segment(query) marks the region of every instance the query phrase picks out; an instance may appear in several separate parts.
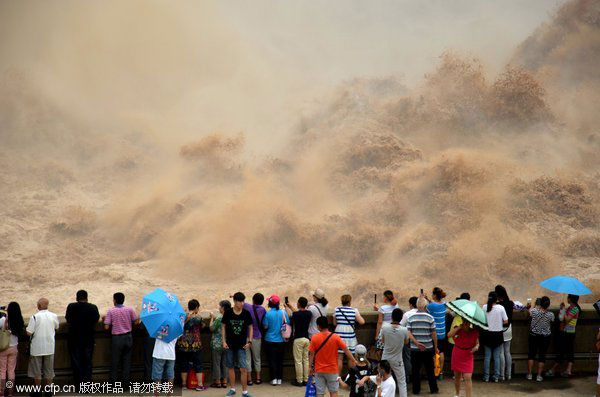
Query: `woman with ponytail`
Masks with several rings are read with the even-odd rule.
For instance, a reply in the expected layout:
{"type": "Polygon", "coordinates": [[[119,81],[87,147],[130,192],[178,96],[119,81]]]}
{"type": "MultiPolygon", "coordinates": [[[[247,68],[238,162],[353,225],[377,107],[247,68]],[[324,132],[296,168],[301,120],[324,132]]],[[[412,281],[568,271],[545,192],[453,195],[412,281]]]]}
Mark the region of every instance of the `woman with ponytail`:
{"type": "Polygon", "coordinates": [[[493,381],[498,382],[500,378],[500,358],[503,353],[503,344],[504,340],[503,333],[508,323],[508,317],[503,306],[497,303],[498,297],[495,291],[491,291],[488,295],[487,304],[483,305],[483,309],[487,317],[488,331],[484,333],[483,338],[484,352],[485,350],[484,361],[484,381],[489,383],[490,377],[490,361],[493,356],[494,362],[494,372],[493,381]]]}

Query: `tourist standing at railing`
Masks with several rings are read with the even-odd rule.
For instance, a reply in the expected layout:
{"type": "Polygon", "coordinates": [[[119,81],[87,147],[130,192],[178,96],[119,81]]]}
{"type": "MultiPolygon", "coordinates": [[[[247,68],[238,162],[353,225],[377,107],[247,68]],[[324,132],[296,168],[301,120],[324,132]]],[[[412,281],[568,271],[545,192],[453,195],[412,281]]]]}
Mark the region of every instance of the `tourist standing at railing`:
{"type": "Polygon", "coordinates": [[[131,357],[133,341],[132,332],[134,324],[139,323],[139,317],[133,309],[124,305],[125,296],[122,292],[118,292],[113,295],[114,307],[108,310],[104,318],[105,329],[111,331],[111,359],[110,382],[121,381],[124,388],[128,387],[130,377],[131,357]]]}
{"type": "Polygon", "coordinates": [[[329,310],[328,301],[325,297],[325,294],[323,290],[318,288],[313,292],[313,297],[314,303],[310,305],[308,309],[312,314],[311,323],[309,329],[309,337],[311,338],[315,335],[319,333],[319,330],[316,322],[318,318],[323,316],[327,317],[329,310]]]}
{"type": "Polygon", "coordinates": [[[282,336],[282,329],[284,322],[291,327],[289,317],[286,312],[280,308],[280,298],[276,295],[272,295],[268,300],[268,304],[269,310],[263,318],[263,325],[265,329],[265,350],[267,354],[269,365],[271,381],[271,385],[281,385],[283,376],[283,362],[285,342],[282,336]]]}
{"type": "Polygon", "coordinates": [[[233,295],[234,306],[231,309],[225,312],[223,316],[221,330],[223,342],[223,346],[226,351],[226,363],[229,375],[229,385],[230,389],[226,395],[231,396],[236,395],[236,375],[235,368],[239,369],[242,386],[242,395],[250,397],[247,388],[247,368],[246,353],[252,343],[253,339],[252,319],[249,312],[244,307],[245,296],[242,292],[238,292],[233,295]]]}
{"type": "MultiPolygon", "coordinates": [[[[600,354],[598,356],[598,365],[599,363],[598,369],[598,373],[596,385],[596,397],[600,397],[600,354]]],[[[600,352],[600,329],[599,329],[596,336],[596,352],[600,352]]]]}
{"type": "MultiPolygon", "coordinates": [[[[412,314],[417,313],[417,303],[418,297],[412,295],[408,301],[409,310],[404,313],[400,325],[407,327],[408,320],[412,314]]],[[[411,382],[412,374],[412,365],[411,361],[410,348],[404,348],[403,351],[403,359],[405,370],[406,380],[407,384],[411,382]]]]}
{"type": "Polygon", "coordinates": [[[253,304],[245,303],[244,308],[250,313],[253,323],[253,341],[251,346],[247,353],[248,385],[252,385],[252,368],[254,364],[254,370],[256,374],[256,384],[262,384],[261,371],[261,351],[263,334],[262,336],[262,321],[266,312],[265,308],[262,305],[264,301],[264,296],[260,293],[255,293],[252,298],[253,304]]]}
{"type": "Polygon", "coordinates": [[[17,362],[18,350],[18,337],[24,332],[24,320],[22,316],[20,307],[17,302],[10,302],[6,310],[6,317],[0,318],[0,329],[8,330],[10,333],[9,347],[0,352],[0,396],[4,396],[6,382],[10,380],[11,384],[6,389],[8,397],[12,397],[14,389],[15,371],[17,362]]]}
{"type": "MultiPolygon", "coordinates": [[[[446,327],[446,316],[447,310],[445,302],[442,301],[446,297],[446,293],[439,287],[435,287],[432,292],[432,299],[427,306],[427,311],[432,315],[435,320],[437,339],[438,337],[438,346],[440,359],[440,365],[441,371],[438,380],[443,380],[443,373],[445,354],[447,348],[446,327]]],[[[425,299],[429,299],[425,295],[425,299]]]]}
{"type": "Polygon", "coordinates": [[[71,361],[75,385],[78,391],[82,382],[91,382],[92,378],[92,362],[94,347],[94,338],[96,326],[100,318],[97,306],[88,302],[88,293],[84,290],[79,290],[76,294],[76,302],[70,303],[67,307],[65,317],[69,327],[68,338],[68,345],[71,361]]]}
{"type": "Polygon", "coordinates": [[[484,374],[483,379],[485,383],[491,380],[497,382],[500,380],[501,366],[500,358],[503,353],[504,331],[508,323],[508,318],[505,310],[503,306],[497,303],[498,297],[495,291],[491,291],[488,295],[488,299],[487,304],[483,305],[483,309],[486,315],[488,326],[488,330],[482,335],[482,343],[484,347],[484,374]],[[493,358],[494,365],[494,374],[490,379],[490,361],[493,358]]]}
{"type": "Polygon", "coordinates": [[[565,371],[560,375],[563,377],[570,377],[572,374],[572,369],[574,358],[574,348],[577,322],[581,311],[581,309],[578,303],[580,297],[576,295],[568,295],[567,299],[569,306],[565,307],[565,303],[561,303],[559,315],[560,325],[560,331],[557,340],[557,360],[552,369],[546,372],[546,376],[550,377],[554,376],[559,365],[566,360],[567,364],[565,371]]]}
{"type": "Polygon", "coordinates": [[[424,345],[425,349],[411,340],[410,344],[412,367],[412,388],[413,394],[419,394],[421,389],[421,380],[420,382],[421,366],[425,367],[431,393],[437,393],[439,391],[434,371],[434,355],[439,352],[437,342],[436,328],[434,319],[426,310],[427,301],[423,295],[417,300],[417,307],[418,311],[408,318],[407,329],[411,332],[417,341],[424,345]]]}
{"type": "Polygon", "coordinates": [[[28,376],[34,379],[35,385],[41,385],[43,377],[47,384],[53,383],[54,373],[55,333],[59,326],[58,318],[56,314],[48,311],[49,301],[45,298],[40,298],[37,304],[38,312],[31,316],[26,331],[31,338],[29,363],[28,368],[28,376]]]}
{"type": "Polygon", "coordinates": [[[447,336],[453,339],[454,343],[454,348],[451,359],[451,367],[454,374],[454,379],[456,396],[460,396],[460,388],[463,381],[465,382],[466,397],[472,397],[472,377],[474,366],[474,354],[479,348],[479,330],[467,322],[463,320],[459,325],[453,326],[447,336]]]}
{"type": "MultiPolygon", "coordinates": [[[[178,340],[176,346],[176,359],[179,360],[179,367],[181,370],[181,378],[183,387],[187,388],[187,375],[192,367],[197,375],[201,376],[203,368],[202,359],[202,352],[203,348],[201,338],[201,333],[203,326],[203,321],[200,312],[200,306],[199,301],[195,299],[191,299],[188,303],[188,312],[186,317],[182,336],[178,340]]],[[[196,390],[201,391],[206,389],[203,383],[197,385],[196,390]]]]}
{"type": "Polygon", "coordinates": [[[512,330],[512,323],[514,307],[514,302],[509,299],[506,289],[502,285],[498,285],[494,288],[498,298],[498,302],[505,310],[508,320],[508,324],[503,333],[503,351],[500,357],[500,380],[511,380],[512,374],[512,357],[511,352],[512,330]]]}
{"type": "MultiPolygon", "coordinates": [[[[333,323],[335,327],[335,333],[339,335],[349,351],[353,354],[356,346],[358,343],[356,336],[355,329],[357,324],[361,325],[365,323],[364,319],[360,314],[357,308],[351,307],[351,296],[346,294],[340,297],[342,306],[334,308],[333,323]]],[[[338,350],[338,367],[341,373],[343,362],[344,353],[343,350],[338,350]]]]}
{"type": "Polygon", "coordinates": [[[222,317],[225,312],[231,309],[231,303],[227,300],[222,300],[219,304],[219,315],[215,316],[211,311],[209,327],[212,333],[211,341],[212,359],[212,377],[213,381],[210,387],[217,388],[227,388],[226,379],[227,375],[226,358],[226,354],[223,345],[221,330],[222,321],[222,317]]]}
{"type": "Polygon", "coordinates": [[[293,327],[293,354],[294,358],[296,379],[292,381],[292,385],[301,387],[306,385],[308,380],[309,366],[309,347],[310,341],[308,331],[312,317],[312,313],[307,309],[308,301],[305,297],[299,297],[296,310],[290,303],[285,303],[286,310],[291,317],[291,323],[293,327]]]}
{"type": "Polygon", "coordinates": [[[531,319],[531,323],[529,337],[528,370],[527,379],[532,381],[532,373],[535,359],[538,358],[538,367],[536,380],[539,382],[543,381],[542,375],[546,357],[546,351],[550,344],[551,336],[551,327],[555,317],[554,313],[548,311],[550,304],[550,300],[546,295],[537,302],[535,307],[531,308],[531,304],[528,304],[529,312],[531,319]]]}
{"type": "Polygon", "coordinates": [[[397,301],[392,291],[387,290],[383,292],[383,297],[384,303],[380,307],[376,306],[378,313],[378,320],[375,335],[374,337],[376,344],[377,349],[383,350],[383,344],[380,338],[380,333],[382,325],[391,323],[392,317],[392,313],[394,309],[398,308],[397,301]]]}

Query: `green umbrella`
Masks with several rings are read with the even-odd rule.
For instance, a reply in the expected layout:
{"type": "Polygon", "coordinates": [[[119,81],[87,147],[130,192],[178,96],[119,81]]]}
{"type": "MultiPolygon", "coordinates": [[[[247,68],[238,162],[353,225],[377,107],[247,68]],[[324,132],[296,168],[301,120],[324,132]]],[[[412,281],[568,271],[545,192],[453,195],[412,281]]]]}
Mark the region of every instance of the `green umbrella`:
{"type": "Polygon", "coordinates": [[[467,321],[486,330],[488,329],[487,322],[487,318],[483,310],[476,301],[471,301],[464,299],[459,299],[454,301],[447,303],[447,307],[461,317],[467,321]]]}

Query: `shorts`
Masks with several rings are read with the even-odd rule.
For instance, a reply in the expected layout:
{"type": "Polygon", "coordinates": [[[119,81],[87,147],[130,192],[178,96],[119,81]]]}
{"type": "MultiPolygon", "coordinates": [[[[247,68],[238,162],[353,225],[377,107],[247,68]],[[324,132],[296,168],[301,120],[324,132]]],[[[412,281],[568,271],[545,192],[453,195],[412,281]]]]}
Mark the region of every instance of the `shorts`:
{"type": "Polygon", "coordinates": [[[38,356],[30,356],[28,366],[28,376],[35,379],[42,379],[42,371],[43,373],[43,379],[53,379],[55,375],[54,370],[54,354],[50,355],[38,356]]]}
{"type": "Polygon", "coordinates": [[[550,344],[551,336],[549,335],[547,336],[536,334],[529,333],[529,339],[528,360],[535,360],[537,354],[538,358],[538,362],[544,363],[546,359],[546,353],[548,348],[550,344]]]}
{"type": "Polygon", "coordinates": [[[200,350],[198,351],[187,352],[185,351],[178,351],[177,354],[178,367],[179,367],[181,371],[186,372],[193,368],[196,373],[202,372],[202,351],[200,350]]]}
{"type": "Polygon", "coordinates": [[[163,379],[170,380],[174,380],[174,372],[175,360],[169,360],[163,359],[153,358],[152,365],[152,380],[156,382],[162,381],[163,379]]]}
{"type": "Polygon", "coordinates": [[[339,383],[337,379],[339,374],[316,373],[314,377],[316,386],[317,394],[324,395],[327,389],[331,393],[337,392],[339,388],[339,383]]]}
{"type": "Polygon", "coordinates": [[[247,364],[246,351],[243,349],[227,349],[226,352],[226,367],[231,369],[232,368],[247,369],[247,364]]]}
{"type": "Polygon", "coordinates": [[[448,346],[448,342],[447,338],[443,338],[445,339],[438,339],[437,343],[439,352],[442,354],[447,352],[448,346]]]}

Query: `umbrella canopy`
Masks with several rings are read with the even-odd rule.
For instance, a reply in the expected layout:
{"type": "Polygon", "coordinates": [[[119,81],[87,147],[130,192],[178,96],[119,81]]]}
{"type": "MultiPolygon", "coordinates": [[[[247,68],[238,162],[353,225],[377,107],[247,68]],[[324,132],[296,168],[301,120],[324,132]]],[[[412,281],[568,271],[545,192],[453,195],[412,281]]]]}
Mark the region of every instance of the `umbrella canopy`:
{"type": "Polygon", "coordinates": [[[157,287],[157,289],[143,298],[141,314],[140,318],[144,324],[150,336],[164,341],[168,343],[180,336],[183,332],[183,328],[186,315],[176,296],[157,287]]]}
{"type": "Polygon", "coordinates": [[[464,299],[459,299],[454,301],[447,303],[447,307],[453,311],[467,321],[486,330],[488,329],[487,322],[487,318],[481,306],[475,301],[471,301],[464,299]]]}
{"type": "Polygon", "coordinates": [[[557,276],[546,280],[540,283],[541,287],[548,289],[554,292],[565,294],[570,294],[579,296],[584,295],[588,295],[592,293],[585,285],[578,280],[574,278],[567,277],[561,276],[557,276]]]}

